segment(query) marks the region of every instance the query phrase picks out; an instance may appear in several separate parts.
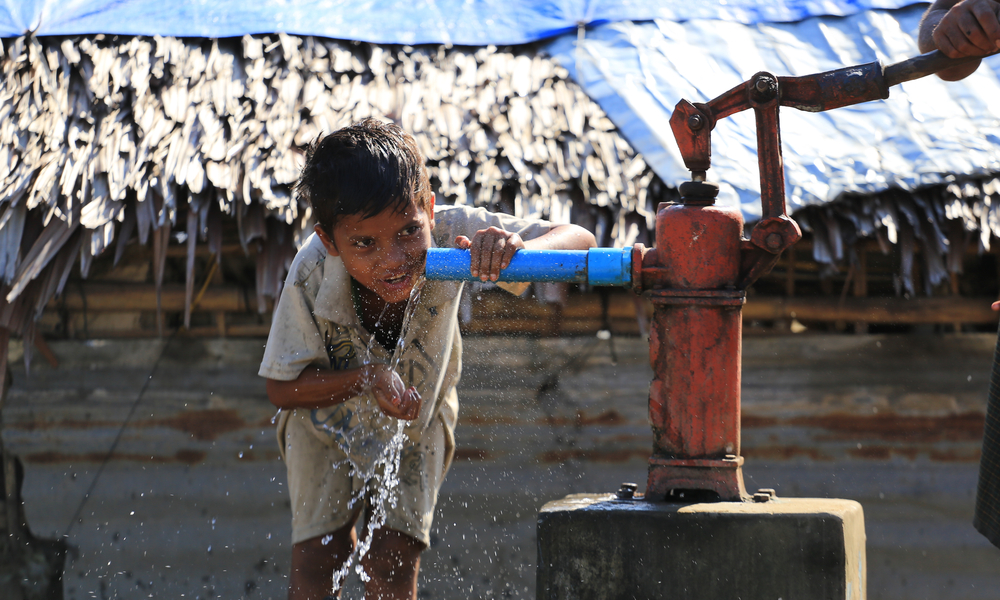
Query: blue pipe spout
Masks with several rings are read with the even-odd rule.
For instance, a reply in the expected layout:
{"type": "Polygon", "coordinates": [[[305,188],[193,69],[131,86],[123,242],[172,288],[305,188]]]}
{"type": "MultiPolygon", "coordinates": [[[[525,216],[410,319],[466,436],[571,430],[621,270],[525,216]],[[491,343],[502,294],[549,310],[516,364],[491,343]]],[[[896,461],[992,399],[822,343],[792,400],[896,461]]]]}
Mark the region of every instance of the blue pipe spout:
{"type": "MultiPolygon", "coordinates": [[[[584,251],[568,250],[517,250],[508,267],[500,272],[499,282],[567,282],[586,283],[592,286],[631,286],[632,248],[592,248],[584,251]]],[[[470,250],[439,248],[430,248],[427,253],[425,277],[430,280],[455,280],[476,281],[480,280],[471,275],[470,250]]]]}

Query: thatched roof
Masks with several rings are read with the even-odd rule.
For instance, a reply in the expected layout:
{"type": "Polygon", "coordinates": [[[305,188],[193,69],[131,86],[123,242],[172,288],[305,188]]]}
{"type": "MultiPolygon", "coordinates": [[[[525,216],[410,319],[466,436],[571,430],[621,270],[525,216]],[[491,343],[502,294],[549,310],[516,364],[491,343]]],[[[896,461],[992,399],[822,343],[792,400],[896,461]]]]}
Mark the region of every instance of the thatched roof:
{"type": "Polygon", "coordinates": [[[831,204],[809,207],[796,212],[794,217],[803,229],[813,234],[813,257],[819,264],[828,266],[857,262],[856,243],[864,239],[876,239],[883,253],[889,254],[896,245],[900,251],[896,290],[897,295],[932,295],[934,287],[948,281],[950,274],[962,274],[965,256],[970,250],[980,254],[990,251],[992,238],[1000,238],[1000,180],[987,177],[956,177],[952,183],[922,188],[909,193],[895,188],[878,194],[848,197],[831,204]],[[923,261],[914,260],[919,247],[923,261]],[[922,289],[916,289],[915,280],[922,282],[922,289]]]}
{"type": "Polygon", "coordinates": [[[153,244],[155,283],[162,284],[166,246],[182,238],[187,247],[188,313],[193,289],[195,244],[205,243],[218,257],[224,220],[235,220],[243,247],[258,246],[257,296],[277,297],[297,242],[309,230],[310,208],[294,200],[289,190],[299,171],[300,148],[318,136],[369,115],[393,119],[414,134],[429,162],[432,182],[445,202],[482,205],[563,222],[573,220],[595,230],[602,245],[648,241],[656,200],[666,189],[605,116],[560,67],[528,46],[516,49],[383,46],[280,34],[221,40],[104,36],[4,40],[0,99],[0,215],[0,326],[28,334],[47,302],[61,291],[78,259],[84,277],[94,257],[113,248],[117,261],[131,239],[153,244]]]}
{"type": "MultiPolygon", "coordinates": [[[[434,185],[442,201],[486,206],[519,214],[576,222],[594,231],[602,245],[650,244],[656,202],[675,196],[625,140],[605,114],[558,65],[531,45],[512,49],[386,46],[280,34],[227,39],[103,36],[60,38],[22,37],[3,41],[0,70],[0,326],[31,337],[34,322],[52,297],[60,293],[76,263],[85,278],[95,257],[109,250],[119,259],[131,241],[153,245],[155,284],[162,285],[167,245],[186,245],[187,319],[194,290],[195,252],[201,243],[220,259],[224,229],[235,229],[242,247],[256,254],[258,308],[277,296],[297,243],[310,228],[310,210],[290,196],[298,172],[301,148],[317,136],[369,115],[392,119],[414,134],[427,157],[434,185]]],[[[909,193],[895,190],[800,210],[795,216],[814,237],[814,258],[825,265],[850,259],[854,240],[876,236],[885,248],[900,244],[900,291],[914,291],[911,273],[915,246],[925,251],[923,283],[930,287],[961,268],[961,256],[970,243],[988,250],[991,233],[1000,234],[998,189],[992,180],[971,179],[909,193]]]]}

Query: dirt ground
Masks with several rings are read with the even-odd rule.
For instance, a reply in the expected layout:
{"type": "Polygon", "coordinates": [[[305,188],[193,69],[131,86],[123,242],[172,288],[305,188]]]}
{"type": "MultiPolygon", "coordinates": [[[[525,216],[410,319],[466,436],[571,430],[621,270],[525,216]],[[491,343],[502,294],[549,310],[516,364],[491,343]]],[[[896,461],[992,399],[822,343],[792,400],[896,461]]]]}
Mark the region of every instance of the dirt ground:
{"type": "MultiPolygon", "coordinates": [[[[284,469],[278,457],[263,381],[255,376],[264,340],[131,340],[52,343],[61,365],[54,370],[36,355],[30,376],[18,364],[4,420],[4,443],[26,462],[24,495],[29,522],[38,536],[67,536],[71,546],[64,586],[66,598],[285,598],[289,556],[289,514],[284,469]],[[110,461],[103,462],[133,405],[135,409],[110,461]]],[[[864,505],[868,542],[868,598],[891,600],[994,600],[1000,587],[1000,553],[970,526],[993,335],[931,336],[804,336],[745,338],[743,390],[745,476],[749,490],[771,486],[784,496],[853,498],[864,505]]],[[[423,555],[421,598],[534,598],[535,514],[544,503],[571,493],[614,491],[623,480],[644,483],[651,438],[646,418],[646,393],[651,376],[645,343],[637,339],[470,337],[466,343],[456,461],[443,487],[430,549],[423,555]]],[[[360,598],[359,583],[355,577],[346,597],[360,598]]]]}

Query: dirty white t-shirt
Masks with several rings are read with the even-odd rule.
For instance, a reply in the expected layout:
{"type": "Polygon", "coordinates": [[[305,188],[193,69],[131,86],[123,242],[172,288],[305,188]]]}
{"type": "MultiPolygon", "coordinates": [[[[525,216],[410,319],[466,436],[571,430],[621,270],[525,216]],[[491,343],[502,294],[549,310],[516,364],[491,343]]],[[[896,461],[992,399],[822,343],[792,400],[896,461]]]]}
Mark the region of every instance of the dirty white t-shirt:
{"type": "MultiPolygon", "coordinates": [[[[351,280],[340,258],[328,255],[320,240],[313,233],[298,252],[290,268],[282,294],[275,309],[259,376],[286,381],[295,380],[308,365],[329,369],[359,368],[368,356],[372,362],[390,363],[391,355],[365,331],[357,316],[351,294],[351,280]]],[[[424,401],[418,417],[406,425],[407,436],[416,443],[435,418],[440,418],[451,442],[457,417],[458,403],[455,390],[461,371],[461,343],[457,315],[463,282],[426,281],[407,332],[397,370],[405,385],[415,387],[424,401]]],[[[366,393],[339,404],[309,411],[315,434],[329,444],[338,446],[357,464],[366,465],[376,460],[394,429],[371,395],[366,393]]],[[[463,206],[441,206],[435,208],[435,227],[432,233],[432,246],[453,248],[455,237],[461,235],[471,237],[479,230],[494,226],[519,234],[524,241],[545,234],[553,226],[546,221],[530,220],[463,206]]],[[[291,411],[282,411],[279,421],[279,439],[291,411]]]]}

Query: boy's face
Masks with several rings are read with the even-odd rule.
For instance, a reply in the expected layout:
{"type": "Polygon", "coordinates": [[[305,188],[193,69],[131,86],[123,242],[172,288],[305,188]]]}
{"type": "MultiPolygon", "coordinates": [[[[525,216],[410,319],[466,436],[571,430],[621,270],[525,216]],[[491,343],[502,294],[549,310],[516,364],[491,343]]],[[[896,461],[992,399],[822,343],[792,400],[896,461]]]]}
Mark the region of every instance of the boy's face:
{"type": "Polygon", "coordinates": [[[318,224],[315,229],[329,254],[341,258],[349,274],[358,282],[388,303],[406,302],[418,277],[424,273],[427,249],[431,246],[431,232],[434,226],[432,195],[427,211],[420,209],[412,200],[403,212],[395,212],[389,208],[370,218],[353,215],[341,217],[333,228],[331,239],[318,224]]]}

